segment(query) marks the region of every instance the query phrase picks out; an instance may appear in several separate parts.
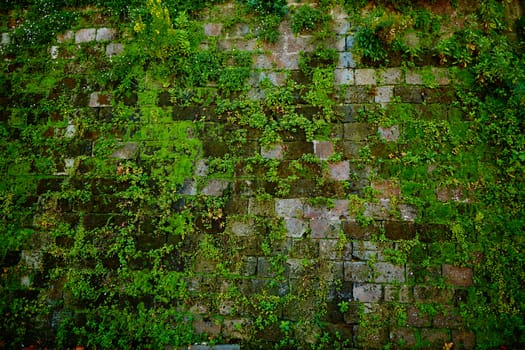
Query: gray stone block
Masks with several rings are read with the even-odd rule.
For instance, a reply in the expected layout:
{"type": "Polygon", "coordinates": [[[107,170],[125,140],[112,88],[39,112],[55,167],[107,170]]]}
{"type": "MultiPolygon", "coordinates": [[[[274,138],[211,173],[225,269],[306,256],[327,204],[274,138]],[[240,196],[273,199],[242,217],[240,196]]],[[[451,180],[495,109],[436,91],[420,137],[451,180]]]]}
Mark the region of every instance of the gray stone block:
{"type": "Polygon", "coordinates": [[[110,57],[118,55],[123,52],[124,48],[124,44],[118,43],[109,43],[106,47],[106,55],[110,57]]]}
{"type": "Polygon", "coordinates": [[[356,69],[354,75],[355,73],[355,81],[356,85],[375,85],[377,82],[376,75],[376,71],[373,69],[365,68],[361,68],[363,69],[356,69]]]}
{"type": "Polygon", "coordinates": [[[339,68],[354,68],[356,67],[356,63],[353,57],[351,52],[340,52],[339,55],[338,62],[336,67],[339,68]]]}
{"type": "Polygon", "coordinates": [[[317,219],[311,219],[310,224],[311,238],[338,238],[341,231],[341,221],[337,219],[331,219],[319,218],[317,219]]]}
{"type": "Polygon", "coordinates": [[[358,261],[344,261],[344,280],[352,282],[368,282],[372,280],[373,275],[373,271],[371,267],[366,262],[358,261]]]}
{"type": "Polygon", "coordinates": [[[374,264],[375,277],[373,281],[380,283],[393,283],[397,282],[401,283],[405,282],[405,270],[404,266],[395,265],[390,263],[382,262],[378,262],[374,264]]]}
{"type": "Polygon", "coordinates": [[[115,39],[116,37],[116,30],[112,28],[98,28],[96,32],[96,41],[110,41],[115,39]]]}
{"type": "Polygon", "coordinates": [[[383,104],[391,101],[394,95],[394,90],[393,86],[378,86],[377,89],[376,94],[374,100],[377,103],[383,104]]]}
{"type": "Polygon", "coordinates": [[[344,137],[344,140],[356,142],[362,142],[367,140],[367,139],[372,133],[370,129],[369,124],[365,123],[344,123],[344,129],[343,133],[344,137]]]}
{"type": "Polygon", "coordinates": [[[201,193],[205,195],[214,196],[221,196],[229,185],[229,183],[227,180],[219,179],[213,179],[209,180],[207,185],[202,189],[201,193]]]}
{"type": "Polygon", "coordinates": [[[348,68],[343,68],[345,69],[335,69],[334,74],[334,84],[337,85],[350,85],[354,84],[354,74],[353,70],[348,68]]]}
{"type": "Polygon", "coordinates": [[[378,78],[378,83],[382,85],[389,85],[402,84],[404,81],[403,71],[399,68],[387,68],[387,69],[379,71],[378,72],[379,77],[378,78]]]}
{"type": "Polygon", "coordinates": [[[377,302],[381,301],[382,297],[382,286],[378,284],[360,283],[354,283],[353,292],[353,297],[355,301],[366,302],[364,303],[371,302],[377,302]]]}
{"type": "Polygon", "coordinates": [[[206,23],[204,26],[204,31],[205,35],[210,36],[219,36],[221,32],[223,25],[222,23],[206,23]]]}
{"type": "Polygon", "coordinates": [[[329,163],[327,164],[328,172],[328,177],[333,180],[340,181],[350,180],[350,165],[349,161],[340,161],[338,162],[333,163],[329,163]]]}
{"type": "Polygon", "coordinates": [[[295,218],[286,218],[285,220],[284,218],[285,225],[287,232],[287,237],[298,238],[302,237],[306,232],[308,226],[306,221],[301,219],[295,218]]]}
{"type": "Polygon", "coordinates": [[[280,144],[273,144],[275,145],[270,145],[261,147],[261,155],[263,158],[276,159],[283,159],[284,155],[285,149],[284,145],[280,144]]]}
{"type": "Polygon", "coordinates": [[[75,34],[75,43],[84,43],[94,41],[96,38],[96,29],[94,28],[88,28],[86,29],[82,29],[78,30],[75,34]]]}
{"type": "Polygon", "coordinates": [[[275,211],[278,216],[284,218],[301,218],[304,212],[303,207],[303,200],[296,198],[292,198],[288,199],[275,199],[275,211]]]}
{"type": "Polygon", "coordinates": [[[397,141],[400,135],[400,133],[398,125],[394,125],[390,127],[383,127],[379,126],[378,128],[378,132],[381,139],[387,141],[397,141]]]}

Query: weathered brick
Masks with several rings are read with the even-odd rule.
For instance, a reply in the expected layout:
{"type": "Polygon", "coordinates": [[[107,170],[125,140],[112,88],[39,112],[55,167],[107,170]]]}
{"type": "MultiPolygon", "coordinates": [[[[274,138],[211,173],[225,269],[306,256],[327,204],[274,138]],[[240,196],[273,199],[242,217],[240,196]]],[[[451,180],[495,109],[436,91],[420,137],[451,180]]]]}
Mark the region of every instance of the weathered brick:
{"type": "Polygon", "coordinates": [[[471,268],[463,267],[459,267],[447,264],[444,264],[442,268],[442,272],[446,282],[453,285],[463,287],[467,287],[473,285],[473,272],[471,268]]]}
{"type": "Polygon", "coordinates": [[[416,334],[417,330],[413,328],[397,328],[390,331],[390,339],[392,343],[396,344],[396,349],[412,349],[416,348],[417,342],[417,338],[416,334]]]}
{"type": "Polygon", "coordinates": [[[379,199],[384,198],[399,197],[401,192],[400,189],[399,182],[395,180],[376,180],[372,182],[372,187],[376,192],[376,198],[379,199]]]}
{"type": "Polygon", "coordinates": [[[356,63],[353,57],[352,52],[346,51],[348,52],[340,52],[339,55],[337,64],[337,68],[346,68],[346,69],[350,68],[354,68],[356,67],[356,63]]]}
{"type": "Polygon", "coordinates": [[[454,308],[445,304],[438,314],[433,317],[433,327],[438,328],[458,328],[462,323],[462,318],[454,308]]]}
{"type": "Polygon", "coordinates": [[[110,41],[115,39],[116,37],[116,30],[112,28],[98,28],[96,32],[96,36],[95,40],[98,41],[110,41]]]}
{"type": "Polygon", "coordinates": [[[75,34],[75,43],[83,43],[87,42],[94,41],[96,37],[96,29],[94,28],[89,28],[87,29],[82,29],[78,30],[75,34]]]}
{"type": "Polygon", "coordinates": [[[341,221],[337,219],[316,218],[318,219],[311,219],[310,224],[311,238],[338,238],[341,230],[341,221]]]}
{"type": "Polygon", "coordinates": [[[268,216],[275,216],[275,212],[274,201],[272,200],[258,199],[254,198],[250,198],[249,200],[248,207],[248,213],[253,215],[268,216]]]}
{"type": "Polygon", "coordinates": [[[356,85],[375,85],[377,82],[376,75],[376,71],[373,69],[366,68],[362,69],[356,69],[355,72],[355,81],[356,85]]]}
{"type": "MultiPolygon", "coordinates": [[[[348,86],[345,90],[344,103],[353,103],[360,104],[369,103],[373,103],[374,101],[375,92],[368,86],[348,86]]],[[[355,74],[354,79],[355,81],[355,74]]]]}
{"type": "Polygon", "coordinates": [[[419,104],[423,102],[423,97],[422,93],[423,91],[420,87],[400,86],[396,86],[394,89],[394,96],[400,98],[401,102],[406,103],[415,103],[419,104]]]}
{"type": "Polygon", "coordinates": [[[285,218],[284,220],[286,229],[287,231],[287,237],[299,238],[301,237],[306,233],[308,225],[306,221],[301,219],[295,218],[285,218]]]}
{"type": "Polygon", "coordinates": [[[384,249],[393,249],[393,243],[379,243],[368,241],[353,241],[352,244],[352,255],[356,258],[362,260],[369,260],[374,259],[377,261],[384,261],[385,258],[383,253],[384,249]]]}
{"type": "Polygon", "coordinates": [[[303,204],[303,200],[296,198],[292,198],[288,199],[275,199],[275,211],[277,216],[285,218],[301,218],[304,213],[303,204]]]}
{"type": "Polygon", "coordinates": [[[344,272],[344,280],[354,282],[367,282],[371,281],[372,277],[373,270],[366,262],[354,261],[345,261],[343,266],[344,272]]]}
{"type": "Polygon", "coordinates": [[[207,334],[210,336],[216,336],[220,334],[221,329],[221,325],[217,323],[213,320],[211,320],[200,318],[195,318],[193,321],[193,328],[196,334],[207,334]]]}
{"type": "Polygon", "coordinates": [[[391,217],[390,211],[391,207],[390,206],[390,199],[386,198],[379,199],[379,203],[365,203],[365,209],[364,216],[369,217],[379,220],[386,220],[391,217]]]}
{"type": "Polygon", "coordinates": [[[379,126],[378,129],[378,133],[381,139],[388,142],[395,141],[397,141],[400,135],[400,133],[398,125],[394,125],[390,127],[383,127],[379,126]]]}
{"type": "Polygon", "coordinates": [[[313,140],[314,153],[319,159],[324,160],[328,159],[334,152],[334,146],[332,142],[328,141],[319,141],[313,140]]]}
{"type": "Polygon", "coordinates": [[[344,123],[344,139],[355,142],[359,142],[366,141],[368,137],[372,135],[372,132],[368,123],[344,123]]]}
{"type": "Polygon", "coordinates": [[[410,70],[406,72],[406,83],[410,85],[423,85],[423,79],[421,74],[420,73],[413,70],[410,70]]]}
{"type": "Polygon", "coordinates": [[[391,283],[398,282],[402,283],[405,282],[405,270],[404,266],[395,265],[390,263],[384,262],[378,262],[374,264],[374,281],[380,283],[391,283]]]}
{"type": "Polygon", "coordinates": [[[431,69],[433,75],[434,75],[436,83],[439,85],[448,85],[450,82],[449,76],[449,72],[447,68],[443,68],[433,67],[431,69]]]}
{"type": "Polygon", "coordinates": [[[327,167],[328,169],[328,177],[333,180],[340,181],[348,180],[350,177],[350,166],[349,161],[338,161],[340,162],[328,163],[327,167]]]}
{"type": "Polygon", "coordinates": [[[221,196],[228,187],[229,185],[229,181],[221,179],[213,179],[209,180],[206,186],[202,189],[201,193],[205,195],[214,196],[221,196]]]}
{"type": "Polygon", "coordinates": [[[351,239],[368,240],[379,233],[379,228],[374,224],[363,227],[357,223],[353,221],[344,220],[343,223],[343,232],[351,239]]]}
{"type": "Polygon", "coordinates": [[[117,55],[118,55],[123,52],[124,48],[124,44],[118,43],[109,43],[106,47],[105,51],[107,56],[111,57],[117,55]]]}
{"type": "Polygon", "coordinates": [[[210,36],[219,36],[221,32],[223,25],[222,23],[207,23],[205,24],[204,25],[204,31],[205,35],[210,36]]]}
{"type": "Polygon", "coordinates": [[[273,144],[275,145],[270,145],[261,147],[261,155],[263,158],[278,159],[283,159],[284,157],[285,148],[283,144],[273,144]]]}
{"type": "Polygon", "coordinates": [[[429,327],[431,324],[431,319],[429,315],[425,313],[424,313],[416,307],[412,305],[408,305],[407,308],[407,324],[408,326],[419,327],[429,327]]]}
{"type": "Polygon", "coordinates": [[[393,240],[407,240],[415,238],[416,232],[415,225],[409,222],[389,221],[384,222],[385,235],[386,237],[393,240]]]}
{"type": "Polygon", "coordinates": [[[367,303],[368,302],[377,302],[381,301],[382,297],[382,286],[378,284],[360,283],[354,283],[353,294],[354,300],[367,303]]]}
{"type": "MultiPolygon", "coordinates": [[[[224,319],[222,327],[222,334],[224,338],[228,339],[241,340],[245,340],[249,338],[250,334],[249,329],[250,331],[251,321],[248,319],[224,319]]],[[[216,345],[210,348],[210,350],[240,350],[240,344],[228,344],[228,348],[220,348],[216,345]]],[[[196,350],[195,345],[192,345],[192,350],[196,350]]]]}
{"type": "Polygon", "coordinates": [[[376,92],[374,99],[375,102],[378,103],[382,104],[387,103],[391,101],[394,95],[394,87],[392,86],[378,86],[376,92]]]}
{"type": "Polygon", "coordinates": [[[110,103],[111,98],[110,95],[99,92],[92,92],[90,96],[89,103],[89,107],[111,107],[111,101],[110,103]]]}
{"type": "Polygon", "coordinates": [[[388,69],[378,71],[378,83],[382,85],[389,85],[400,84],[404,82],[403,71],[399,68],[386,68],[388,69]]]}

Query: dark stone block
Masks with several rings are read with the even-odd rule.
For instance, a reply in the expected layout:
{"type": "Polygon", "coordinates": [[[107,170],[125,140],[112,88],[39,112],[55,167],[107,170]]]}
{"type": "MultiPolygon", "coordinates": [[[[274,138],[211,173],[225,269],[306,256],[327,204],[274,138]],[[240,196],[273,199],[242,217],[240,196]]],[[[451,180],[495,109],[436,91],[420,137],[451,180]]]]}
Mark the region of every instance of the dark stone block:
{"type": "Polygon", "coordinates": [[[229,146],[225,142],[217,141],[219,140],[215,140],[205,139],[207,140],[203,140],[202,144],[203,150],[203,156],[206,157],[213,157],[218,158],[222,157],[229,152],[229,146]]]}
{"type": "Polygon", "coordinates": [[[285,159],[296,159],[300,158],[303,154],[313,154],[314,150],[313,149],[313,143],[309,142],[305,142],[298,141],[294,142],[287,142],[284,144],[285,150],[285,156],[284,154],[285,159]]]}
{"type": "Polygon", "coordinates": [[[38,181],[37,190],[37,194],[40,195],[47,192],[57,192],[61,190],[61,185],[64,179],[60,178],[46,178],[48,179],[43,179],[38,181]]]}
{"type": "Polygon", "coordinates": [[[394,86],[394,96],[400,98],[402,103],[421,103],[424,101],[424,97],[423,90],[417,87],[394,86]]]}
{"type": "Polygon", "coordinates": [[[342,221],[344,234],[352,239],[365,240],[370,240],[372,237],[377,235],[379,231],[378,227],[374,225],[370,225],[366,227],[362,227],[362,226],[355,222],[349,221],[342,221]]]}
{"type": "Polygon", "coordinates": [[[294,198],[309,197],[314,195],[316,183],[313,179],[300,179],[295,181],[290,184],[290,191],[288,195],[289,198],[294,198]]]}
{"type": "Polygon", "coordinates": [[[318,240],[315,240],[303,238],[301,239],[293,239],[291,247],[290,256],[292,258],[305,258],[314,259],[319,256],[319,245],[318,240]]]}
{"type": "Polygon", "coordinates": [[[421,93],[423,100],[427,103],[433,103],[450,104],[453,100],[454,96],[454,92],[452,88],[448,87],[439,87],[435,88],[424,88],[421,93]]]}
{"type": "Polygon", "coordinates": [[[357,104],[364,103],[373,103],[375,98],[375,92],[370,87],[366,86],[348,86],[345,91],[345,100],[344,98],[345,103],[357,104]]]}
{"type": "Polygon", "coordinates": [[[172,105],[171,98],[169,92],[164,91],[158,94],[158,101],[157,105],[160,107],[165,107],[170,106],[172,105]]]}
{"type": "Polygon", "coordinates": [[[386,237],[393,240],[409,240],[415,238],[416,232],[414,223],[408,222],[385,221],[384,225],[386,237]]]}

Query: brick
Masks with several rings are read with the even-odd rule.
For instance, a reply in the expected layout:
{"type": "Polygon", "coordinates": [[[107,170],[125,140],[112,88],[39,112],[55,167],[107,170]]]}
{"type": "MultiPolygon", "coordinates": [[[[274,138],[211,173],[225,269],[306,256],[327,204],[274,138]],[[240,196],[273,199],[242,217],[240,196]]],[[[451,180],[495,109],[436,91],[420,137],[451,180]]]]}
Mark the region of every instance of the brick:
{"type": "Polygon", "coordinates": [[[379,302],[382,298],[382,286],[378,284],[358,283],[354,283],[353,292],[353,296],[354,300],[362,302],[379,302]]]}
{"type": "Polygon", "coordinates": [[[447,264],[444,264],[442,267],[443,276],[446,282],[453,285],[461,287],[467,287],[473,285],[473,272],[471,268],[463,267],[459,267],[447,264]]]}
{"type": "Polygon", "coordinates": [[[401,220],[410,222],[414,222],[417,218],[417,208],[413,206],[405,204],[399,204],[398,207],[400,214],[401,220]]]}
{"type": "Polygon", "coordinates": [[[274,201],[272,200],[265,200],[263,199],[259,200],[255,198],[249,198],[248,207],[248,213],[252,215],[269,216],[275,216],[275,210],[274,201]]]}
{"type": "Polygon", "coordinates": [[[429,315],[420,311],[419,309],[412,305],[408,305],[410,306],[407,306],[407,324],[408,326],[419,327],[429,327],[431,324],[431,320],[429,315]]]}
{"type": "Polygon", "coordinates": [[[405,270],[404,266],[395,265],[390,263],[382,262],[378,262],[374,264],[374,281],[380,283],[391,283],[398,282],[402,283],[405,282],[405,270]]]}
{"type": "Polygon", "coordinates": [[[83,43],[93,41],[96,39],[96,29],[94,28],[90,28],[86,29],[82,29],[78,30],[75,34],[75,43],[83,43]]]}
{"type": "Polygon", "coordinates": [[[394,87],[392,86],[381,86],[377,87],[376,92],[374,99],[375,102],[380,104],[387,103],[391,101],[394,95],[394,87]]]}
{"type": "Polygon", "coordinates": [[[123,160],[134,159],[137,155],[139,150],[139,146],[137,142],[127,142],[120,144],[118,148],[110,155],[110,158],[114,158],[123,160]]]}
{"type": "Polygon", "coordinates": [[[423,91],[420,87],[402,86],[395,86],[394,89],[394,96],[399,98],[403,103],[415,103],[419,104],[423,102],[423,91]]]}
{"type": "Polygon", "coordinates": [[[111,57],[114,56],[118,55],[123,52],[124,48],[124,44],[118,43],[109,43],[106,47],[105,51],[107,56],[111,57]]]}
{"type": "Polygon", "coordinates": [[[366,141],[368,137],[372,135],[372,133],[369,124],[365,123],[344,123],[344,129],[343,134],[344,136],[344,140],[347,140],[355,142],[361,142],[366,141]]]}
{"type": "Polygon", "coordinates": [[[354,75],[355,73],[355,81],[356,85],[375,85],[377,81],[376,78],[376,71],[373,69],[363,68],[365,69],[356,69],[354,75]]]}
{"type": "Polygon", "coordinates": [[[432,67],[431,70],[433,75],[434,75],[436,83],[439,85],[448,85],[450,82],[448,69],[444,68],[432,67]]]}
{"type": "Polygon", "coordinates": [[[220,334],[221,328],[220,324],[217,323],[213,320],[209,320],[200,318],[196,318],[193,322],[193,328],[196,334],[206,334],[210,336],[216,336],[220,334]]]}
{"type": "Polygon", "coordinates": [[[111,107],[110,96],[111,95],[100,93],[102,92],[92,92],[90,96],[89,103],[89,107],[111,107]]]}
{"type": "Polygon", "coordinates": [[[404,82],[403,71],[399,68],[386,68],[388,69],[378,71],[379,75],[378,79],[378,83],[382,85],[389,85],[400,84],[404,82]]]}
{"type": "Polygon", "coordinates": [[[406,83],[410,85],[423,85],[423,81],[422,76],[421,74],[413,70],[410,70],[406,72],[406,83]]]}
{"type": "Polygon", "coordinates": [[[371,281],[372,277],[373,270],[366,262],[356,261],[349,261],[344,263],[343,267],[344,271],[344,280],[352,282],[367,282],[371,281]]]}
{"type": "Polygon", "coordinates": [[[258,262],[256,257],[251,256],[247,256],[243,258],[242,263],[240,270],[240,274],[243,276],[253,276],[256,274],[258,262]]]}
{"type": "Polygon", "coordinates": [[[304,215],[303,202],[301,199],[293,198],[288,199],[275,199],[275,211],[278,216],[284,218],[300,218],[304,215]]]}
{"type": "Polygon", "coordinates": [[[351,52],[347,51],[348,52],[340,52],[339,55],[337,66],[337,68],[354,68],[356,67],[356,63],[351,52]]]}
{"type": "Polygon", "coordinates": [[[354,83],[354,77],[353,70],[349,69],[335,69],[334,74],[334,84],[337,85],[350,85],[354,83]]]}
{"type": "Polygon", "coordinates": [[[350,239],[369,240],[374,236],[378,234],[379,228],[373,224],[366,227],[363,227],[357,223],[353,221],[346,220],[342,222],[343,224],[343,231],[350,239]]]}
{"type": "Polygon", "coordinates": [[[227,218],[228,222],[227,227],[234,235],[239,236],[248,236],[254,233],[254,220],[250,218],[244,219],[232,219],[231,216],[227,218]]]}
{"type": "Polygon", "coordinates": [[[112,28],[98,28],[96,32],[96,36],[95,40],[100,42],[101,41],[110,41],[115,39],[116,37],[116,30],[112,28]]]}
{"type": "Polygon", "coordinates": [[[315,141],[314,139],[313,143],[314,153],[319,159],[324,160],[328,159],[329,157],[333,155],[334,151],[334,146],[332,142],[328,141],[315,141]]]}
{"type": "Polygon", "coordinates": [[[377,220],[384,220],[388,219],[391,215],[390,214],[391,207],[390,206],[390,199],[380,199],[379,203],[365,203],[365,210],[364,215],[367,217],[371,217],[377,220]]]}
{"type": "MultiPolygon", "coordinates": [[[[349,86],[345,88],[344,103],[354,103],[358,104],[369,103],[373,103],[374,101],[375,91],[371,90],[369,86],[349,86]]],[[[354,74],[354,82],[355,80],[355,72],[354,74]]]]}
{"type": "Polygon", "coordinates": [[[417,343],[416,330],[412,328],[399,328],[391,330],[390,335],[390,339],[392,343],[396,344],[396,349],[412,349],[416,348],[417,343]]]}
{"type": "Polygon", "coordinates": [[[438,328],[457,328],[461,326],[462,320],[461,316],[457,314],[453,307],[445,305],[443,306],[443,310],[433,317],[433,327],[438,328]]]}
{"type": "Polygon", "coordinates": [[[285,225],[287,232],[287,237],[298,238],[302,237],[306,233],[307,229],[308,226],[306,221],[301,219],[295,218],[286,218],[285,220],[284,218],[285,225]]]}
{"type": "Polygon", "coordinates": [[[349,161],[341,161],[333,163],[328,163],[327,167],[328,169],[328,177],[333,180],[340,181],[349,180],[350,178],[350,168],[349,161]]]}
{"type": "Polygon", "coordinates": [[[397,285],[384,285],[384,297],[385,301],[390,302],[395,302],[408,303],[412,301],[412,291],[410,286],[404,285],[399,286],[397,285]]]}
{"type": "Polygon", "coordinates": [[[283,159],[285,150],[284,145],[280,144],[273,144],[275,145],[270,145],[261,147],[261,155],[263,158],[276,159],[283,159]]]}
{"type": "Polygon", "coordinates": [[[347,243],[344,247],[340,247],[340,242],[336,239],[320,239],[319,242],[319,257],[323,259],[334,260],[338,259],[351,260],[352,256],[351,254],[352,250],[351,244],[347,243]]]}
{"type": "Polygon", "coordinates": [[[229,185],[229,181],[220,179],[212,179],[210,180],[209,180],[206,186],[202,189],[201,193],[205,195],[212,196],[222,196],[224,192],[228,187],[229,185]]]}
{"type": "Polygon", "coordinates": [[[74,32],[70,30],[68,30],[63,33],[57,35],[57,41],[58,43],[62,43],[69,42],[73,40],[75,36],[74,32]]]}
{"type": "Polygon", "coordinates": [[[395,197],[399,197],[401,192],[400,189],[399,182],[394,180],[376,180],[372,182],[372,188],[377,191],[376,196],[377,199],[395,197]]]}
{"type": "Polygon", "coordinates": [[[362,260],[369,260],[374,259],[377,261],[384,261],[384,257],[383,250],[386,249],[393,249],[393,243],[377,243],[369,241],[353,241],[352,244],[352,255],[356,258],[362,260]]]}
{"type": "Polygon", "coordinates": [[[310,224],[311,238],[338,238],[341,230],[341,221],[337,219],[331,219],[319,218],[317,219],[311,219],[310,224]]]}
{"type": "Polygon", "coordinates": [[[409,240],[415,238],[416,233],[415,224],[407,222],[389,221],[385,221],[384,226],[385,236],[390,239],[395,240],[409,240]]]}

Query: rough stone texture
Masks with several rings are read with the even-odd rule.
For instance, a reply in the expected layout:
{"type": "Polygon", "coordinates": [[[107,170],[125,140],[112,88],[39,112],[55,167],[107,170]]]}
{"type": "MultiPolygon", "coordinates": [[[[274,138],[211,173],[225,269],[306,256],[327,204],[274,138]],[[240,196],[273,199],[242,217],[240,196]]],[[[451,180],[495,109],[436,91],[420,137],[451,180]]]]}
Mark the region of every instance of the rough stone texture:
{"type": "Polygon", "coordinates": [[[412,349],[416,348],[417,341],[416,334],[417,330],[413,328],[399,328],[393,329],[390,333],[390,339],[392,343],[397,344],[396,348],[403,349],[412,349]]]}
{"type": "Polygon", "coordinates": [[[387,302],[391,302],[410,303],[412,300],[412,291],[410,286],[404,285],[399,286],[397,285],[384,285],[384,300],[387,302]]]}
{"type": "Polygon", "coordinates": [[[94,41],[96,37],[96,29],[94,28],[88,28],[86,29],[82,29],[78,30],[75,34],[75,43],[84,43],[92,41],[94,41]]]}
{"type": "Polygon", "coordinates": [[[278,216],[284,218],[300,218],[304,215],[303,202],[301,199],[294,198],[289,199],[275,199],[275,211],[278,216]]]}
{"type": "Polygon", "coordinates": [[[334,220],[343,218],[348,217],[349,213],[348,210],[349,200],[335,200],[332,207],[321,206],[313,205],[309,203],[305,203],[304,212],[304,218],[317,219],[321,218],[328,219],[332,219],[334,220]]]}
{"type": "Polygon", "coordinates": [[[115,39],[117,35],[117,33],[115,29],[111,28],[98,28],[96,32],[96,36],[95,40],[100,42],[101,41],[110,41],[115,39]]]}
{"type": "Polygon", "coordinates": [[[377,220],[387,220],[390,216],[390,199],[380,199],[379,203],[365,203],[365,213],[364,213],[366,217],[371,217],[377,220]]]}
{"type": "Polygon", "coordinates": [[[363,142],[372,134],[368,123],[344,123],[344,130],[343,134],[345,140],[356,142],[363,142]]]}
{"type": "Polygon", "coordinates": [[[71,41],[75,38],[75,34],[73,31],[69,30],[68,30],[63,33],[57,35],[57,42],[61,44],[64,43],[71,41]]]}
{"type": "Polygon", "coordinates": [[[372,284],[364,283],[366,284],[358,283],[354,283],[353,294],[354,300],[367,303],[368,302],[379,302],[382,298],[382,286],[378,284],[372,284]]]}
{"type": "Polygon", "coordinates": [[[306,232],[308,227],[308,223],[304,220],[296,218],[286,218],[285,220],[284,218],[285,225],[287,232],[287,236],[290,237],[295,238],[299,238],[303,236],[306,232]]]}
{"type": "Polygon", "coordinates": [[[461,287],[467,287],[473,285],[473,272],[471,268],[453,266],[448,264],[444,264],[442,268],[442,272],[446,282],[453,285],[461,287]]]}
{"type": "Polygon", "coordinates": [[[328,177],[333,180],[340,181],[348,180],[350,177],[350,165],[348,161],[338,161],[340,162],[330,163],[328,165],[328,177]]]}
{"type": "Polygon", "coordinates": [[[337,85],[350,85],[354,83],[354,74],[353,70],[349,69],[335,69],[334,74],[334,84],[337,85]]]}
{"type": "Polygon", "coordinates": [[[356,63],[351,52],[341,52],[340,54],[339,52],[339,57],[337,65],[337,68],[354,68],[356,67],[356,63]]]}
{"type": "Polygon", "coordinates": [[[278,159],[283,159],[284,157],[285,148],[284,145],[280,144],[274,144],[276,145],[271,145],[268,147],[261,147],[261,155],[263,158],[278,159]]]}
{"type": "Polygon", "coordinates": [[[351,282],[368,282],[372,280],[373,275],[373,271],[372,267],[365,262],[357,261],[350,261],[348,262],[344,262],[343,268],[344,270],[344,280],[351,282]]]}
{"type": "Polygon", "coordinates": [[[406,83],[410,85],[423,85],[423,82],[422,75],[416,71],[410,70],[406,72],[406,83]]]}
{"type": "Polygon", "coordinates": [[[425,328],[421,330],[421,337],[424,343],[428,344],[429,347],[434,348],[442,347],[444,343],[450,341],[451,336],[450,335],[450,331],[446,329],[439,329],[425,328]]]}
{"type": "Polygon", "coordinates": [[[442,311],[433,317],[432,325],[436,328],[455,328],[459,327],[462,323],[462,318],[454,310],[451,306],[444,306],[442,311]]]}
{"type": "Polygon", "coordinates": [[[345,244],[342,248],[340,241],[336,239],[320,239],[319,242],[319,257],[323,259],[327,259],[332,260],[340,259],[351,260],[352,255],[351,254],[352,248],[351,244],[345,244]]]}
{"type": "Polygon", "coordinates": [[[417,217],[417,209],[413,206],[412,206],[405,204],[400,204],[398,207],[400,214],[401,219],[405,221],[414,222],[417,217]]]}
{"type": "Polygon", "coordinates": [[[400,98],[401,102],[408,103],[417,103],[419,104],[423,102],[423,99],[422,90],[420,87],[400,86],[396,86],[394,89],[394,94],[395,96],[400,98]]]}
{"type": "Polygon", "coordinates": [[[405,282],[405,270],[404,266],[400,266],[389,263],[382,262],[378,262],[374,264],[374,269],[375,275],[374,281],[380,283],[401,283],[405,282]]]}
{"type": "Polygon", "coordinates": [[[403,71],[399,68],[386,68],[388,69],[378,71],[378,83],[382,85],[388,85],[401,84],[404,82],[404,78],[403,71]]]}
{"type": "Polygon", "coordinates": [[[341,228],[341,224],[340,220],[328,219],[321,218],[319,219],[310,219],[310,229],[312,238],[338,238],[341,228]]]}
{"type": "Polygon", "coordinates": [[[391,101],[394,95],[394,87],[392,86],[378,86],[377,89],[374,101],[377,103],[383,104],[387,103],[391,101]]]}
{"type": "Polygon", "coordinates": [[[419,327],[429,327],[431,324],[431,319],[429,315],[425,313],[424,313],[416,307],[410,304],[407,308],[407,324],[408,326],[419,327]]]}
{"type": "Polygon", "coordinates": [[[314,151],[314,153],[319,159],[324,160],[328,159],[334,152],[334,146],[332,142],[328,141],[313,141],[314,151]]]}
{"type": "Polygon", "coordinates": [[[414,298],[416,302],[429,302],[446,304],[452,302],[453,298],[453,294],[451,290],[447,289],[441,289],[437,287],[422,285],[416,285],[414,288],[414,298]]]}
{"type": "Polygon", "coordinates": [[[447,69],[445,68],[432,67],[431,69],[433,74],[435,78],[436,83],[439,85],[446,85],[450,84],[449,74],[447,69]]]}
{"type": "Polygon", "coordinates": [[[220,179],[212,179],[210,180],[209,180],[206,186],[202,189],[201,193],[205,195],[214,196],[221,196],[229,185],[229,181],[220,179]]]}
{"type": "Polygon", "coordinates": [[[376,71],[373,69],[366,68],[362,68],[360,69],[356,69],[354,75],[355,73],[355,84],[358,85],[375,85],[377,82],[376,75],[376,71]]]}

